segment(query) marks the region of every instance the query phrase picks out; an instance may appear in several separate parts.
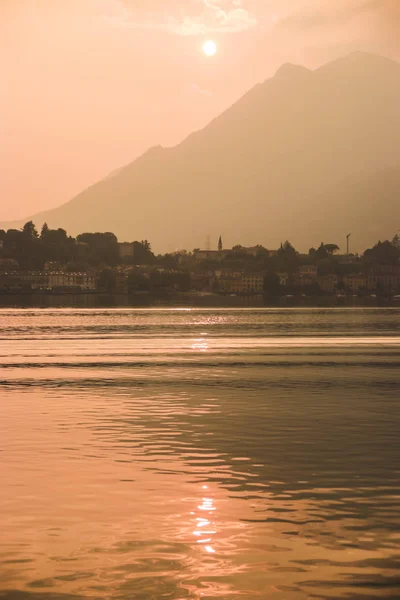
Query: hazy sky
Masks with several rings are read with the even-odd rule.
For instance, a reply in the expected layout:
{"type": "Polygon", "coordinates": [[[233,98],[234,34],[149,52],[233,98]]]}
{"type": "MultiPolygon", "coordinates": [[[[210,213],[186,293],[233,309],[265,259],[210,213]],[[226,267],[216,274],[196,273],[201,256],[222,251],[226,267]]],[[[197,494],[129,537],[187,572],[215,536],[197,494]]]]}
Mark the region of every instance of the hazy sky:
{"type": "Polygon", "coordinates": [[[400,0],[0,0],[0,70],[1,74],[0,113],[0,219],[21,218],[45,208],[59,205],[112,170],[131,161],[151,145],[174,145],[193,130],[201,127],[255,84],[271,76],[280,64],[289,61],[313,67],[352,50],[369,50],[400,59],[400,0]],[[206,39],[216,40],[218,52],[214,58],[207,58],[200,49],[206,39]]]}

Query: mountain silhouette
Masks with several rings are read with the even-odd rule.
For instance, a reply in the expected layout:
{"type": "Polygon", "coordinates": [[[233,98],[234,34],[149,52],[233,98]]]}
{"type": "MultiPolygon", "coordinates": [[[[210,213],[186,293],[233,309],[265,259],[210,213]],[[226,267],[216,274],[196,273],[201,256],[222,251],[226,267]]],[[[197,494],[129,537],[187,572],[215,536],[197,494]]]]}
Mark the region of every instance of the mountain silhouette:
{"type": "MultiPolygon", "coordinates": [[[[274,77],[255,87],[202,130],[194,133],[174,148],[154,147],[130,164],[118,170],[58,208],[29,217],[40,227],[45,220],[50,227],[64,227],[71,235],[87,231],[113,231],[121,241],[149,239],[157,253],[181,248],[203,247],[207,235],[216,241],[221,232],[225,243],[247,245],[262,244],[268,248],[275,248],[287,238],[301,251],[323,241],[344,247],[345,234],[352,230],[354,249],[363,249],[381,239],[392,237],[400,224],[400,64],[380,56],[364,53],[354,53],[311,71],[304,67],[288,64],[281,67],[274,77]]],[[[7,228],[20,227],[27,219],[2,225],[7,228]]]]}

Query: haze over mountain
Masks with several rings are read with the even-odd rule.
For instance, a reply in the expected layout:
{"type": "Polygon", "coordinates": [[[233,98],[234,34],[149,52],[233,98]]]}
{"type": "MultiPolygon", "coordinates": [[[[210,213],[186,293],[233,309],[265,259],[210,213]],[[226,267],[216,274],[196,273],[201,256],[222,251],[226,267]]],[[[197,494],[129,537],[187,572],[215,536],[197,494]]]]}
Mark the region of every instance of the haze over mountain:
{"type": "MultiPolygon", "coordinates": [[[[62,227],[72,234],[88,231],[113,231],[121,241],[148,239],[156,252],[185,248],[203,247],[207,236],[216,241],[221,233],[226,244],[263,245],[269,248],[277,247],[282,240],[289,239],[300,251],[322,242],[344,245],[345,234],[352,231],[354,248],[361,250],[382,238],[392,237],[400,227],[400,64],[377,55],[354,53],[313,71],[300,66],[284,65],[273,78],[257,86],[202,130],[192,134],[180,144],[172,148],[155,147],[130,164],[118,170],[58,208],[29,217],[40,227],[46,221],[50,227],[62,227]]],[[[3,224],[2,228],[21,227],[27,219],[3,224]]]]}

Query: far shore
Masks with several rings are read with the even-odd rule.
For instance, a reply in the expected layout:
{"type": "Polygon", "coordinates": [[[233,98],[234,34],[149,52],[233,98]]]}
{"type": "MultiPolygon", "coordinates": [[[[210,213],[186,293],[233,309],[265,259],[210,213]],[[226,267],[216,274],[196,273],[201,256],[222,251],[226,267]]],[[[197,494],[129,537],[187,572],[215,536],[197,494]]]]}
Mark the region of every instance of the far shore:
{"type": "Polygon", "coordinates": [[[0,293],[0,308],[119,308],[174,307],[213,308],[224,307],[228,308],[293,307],[400,307],[400,297],[378,296],[334,296],[330,295],[322,296],[313,296],[293,295],[275,297],[260,295],[228,295],[184,292],[159,294],[147,293],[125,294],[110,294],[95,292],[83,292],[65,293],[36,292],[16,293],[0,293]]]}

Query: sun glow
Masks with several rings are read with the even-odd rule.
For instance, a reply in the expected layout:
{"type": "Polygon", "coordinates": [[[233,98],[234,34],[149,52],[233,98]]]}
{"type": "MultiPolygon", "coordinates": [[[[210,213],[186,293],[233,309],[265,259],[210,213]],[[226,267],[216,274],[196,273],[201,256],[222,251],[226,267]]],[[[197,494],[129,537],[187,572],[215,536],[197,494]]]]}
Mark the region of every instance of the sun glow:
{"type": "Polygon", "coordinates": [[[203,45],[203,51],[207,56],[211,57],[215,55],[217,51],[217,46],[215,42],[211,40],[207,40],[203,45]]]}

